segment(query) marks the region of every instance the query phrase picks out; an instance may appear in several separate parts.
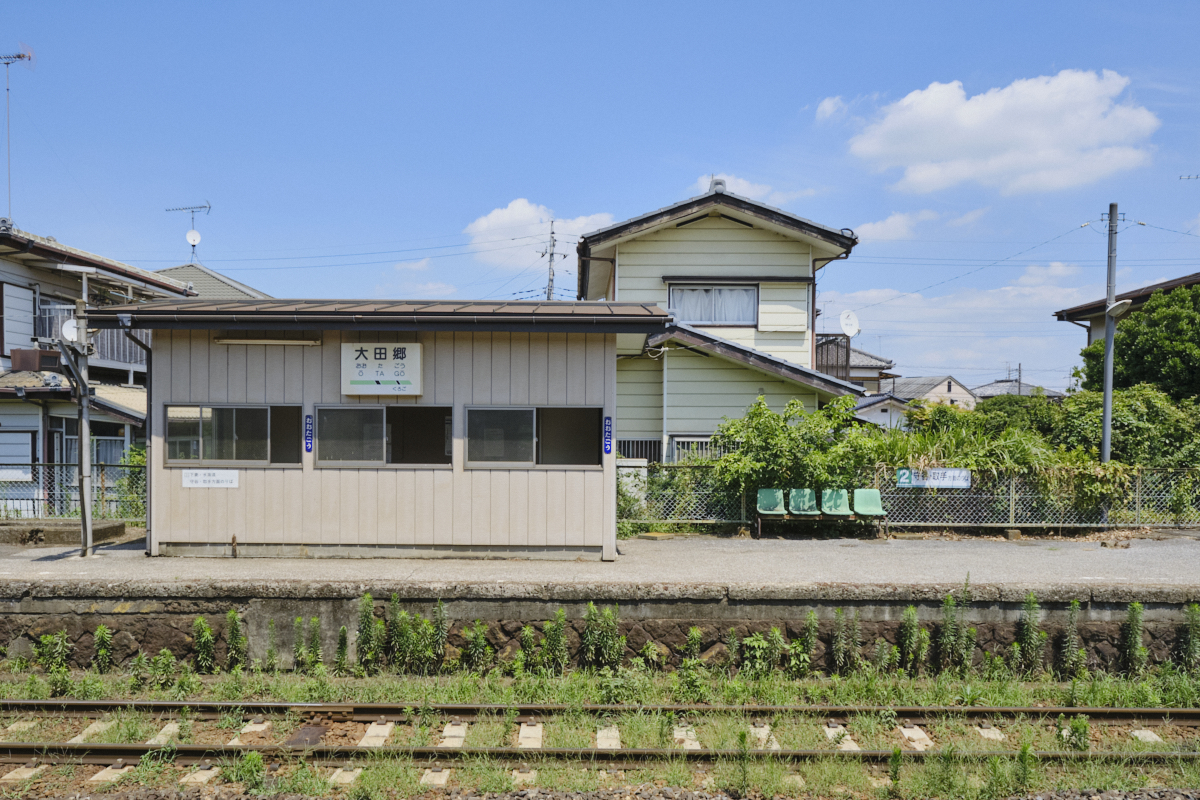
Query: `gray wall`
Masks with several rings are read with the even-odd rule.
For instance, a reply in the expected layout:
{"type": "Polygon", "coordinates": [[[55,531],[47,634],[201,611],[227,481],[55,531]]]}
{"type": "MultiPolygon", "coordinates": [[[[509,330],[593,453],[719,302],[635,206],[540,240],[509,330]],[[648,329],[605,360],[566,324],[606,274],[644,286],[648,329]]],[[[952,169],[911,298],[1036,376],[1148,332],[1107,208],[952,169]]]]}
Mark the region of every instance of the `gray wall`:
{"type": "Polygon", "coordinates": [[[615,336],[602,334],[450,333],[390,334],[324,333],[320,347],[214,344],[212,331],[156,331],[153,338],[153,553],[227,553],[235,536],[241,555],[366,555],[449,552],[462,548],[577,554],[582,547],[606,558],[615,557],[615,454],[604,456],[602,467],[465,470],[465,405],[601,406],[605,416],[615,416],[615,336]],[[240,467],[238,489],[182,489],[182,466],[165,466],[163,440],[164,404],[195,403],[303,403],[305,414],[314,414],[314,404],[416,403],[454,406],[454,464],[443,468],[316,468],[310,452],[298,468],[240,467]],[[340,346],[342,342],[420,342],[423,346],[423,395],[419,397],[343,397],[340,393],[340,346]]]}

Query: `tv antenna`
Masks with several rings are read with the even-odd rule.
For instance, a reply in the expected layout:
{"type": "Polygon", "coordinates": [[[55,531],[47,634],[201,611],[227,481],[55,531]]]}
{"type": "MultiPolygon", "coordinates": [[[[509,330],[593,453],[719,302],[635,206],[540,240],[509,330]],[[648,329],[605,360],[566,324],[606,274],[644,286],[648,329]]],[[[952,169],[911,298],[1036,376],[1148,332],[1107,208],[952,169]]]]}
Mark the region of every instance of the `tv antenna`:
{"type": "Polygon", "coordinates": [[[186,233],[185,238],[187,242],[191,247],[191,263],[195,263],[195,250],[201,239],[201,235],[195,228],[194,218],[197,211],[203,211],[206,215],[210,213],[211,209],[211,204],[207,201],[203,206],[179,207],[166,209],[167,212],[185,211],[191,213],[191,229],[186,233]]]}
{"type": "Polygon", "coordinates": [[[34,56],[32,50],[22,43],[20,53],[0,55],[0,62],[5,65],[6,133],[7,180],[8,220],[12,220],[11,161],[11,111],[9,66],[14,62],[25,61],[30,68],[34,62],[34,56]]]}

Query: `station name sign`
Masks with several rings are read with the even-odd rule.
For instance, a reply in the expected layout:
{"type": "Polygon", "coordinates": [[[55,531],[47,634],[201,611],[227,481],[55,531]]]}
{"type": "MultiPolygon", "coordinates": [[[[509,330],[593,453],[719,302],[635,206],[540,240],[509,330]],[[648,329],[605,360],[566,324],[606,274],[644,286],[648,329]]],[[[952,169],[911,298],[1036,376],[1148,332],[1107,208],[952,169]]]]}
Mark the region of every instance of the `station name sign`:
{"type": "Polygon", "coordinates": [[[971,488],[972,472],[968,469],[948,468],[918,469],[911,468],[899,468],[896,473],[897,488],[971,488]]]}
{"type": "Polygon", "coordinates": [[[341,394],[346,395],[422,395],[421,367],[422,345],[414,343],[372,343],[348,344],[342,343],[341,348],[341,394]]]}

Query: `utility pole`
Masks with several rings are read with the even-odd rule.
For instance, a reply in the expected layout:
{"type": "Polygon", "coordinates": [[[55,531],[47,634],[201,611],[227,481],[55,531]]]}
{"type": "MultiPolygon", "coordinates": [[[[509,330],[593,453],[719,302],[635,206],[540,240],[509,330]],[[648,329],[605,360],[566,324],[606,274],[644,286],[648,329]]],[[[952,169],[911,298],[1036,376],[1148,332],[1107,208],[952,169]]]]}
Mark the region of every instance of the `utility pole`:
{"type": "Polygon", "coordinates": [[[1114,344],[1116,321],[1114,314],[1116,277],[1118,203],[1110,203],[1108,215],[1108,239],[1107,284],[1105,323],[1105,337],[1101,455],[1101,462],[1106,463],[1110,460],[1112,411],[1114,344]]]}
{"type": "Polygon", "coordinates": [[[554,282],[554,255],[555,242],[554,229],[554,220],[552,219],[550,225],[550,236],[548,252],[549,272],[546,297],[547,301],[553,300],[554,282]]]}
{"type": "Polygon", "coordinates": [[[5,66],[6,88],[5,96],[6,102],[6,124],[7,182],[8,218],[12,220],[11,141],[11,108],[9,68],[13,62],[24,60],[29,62],[31,55],[28,51],[19,53],[0,56],[0,62],[5,66]]]}
{"type": "Polygon", "coordinates": [[[88,377],[88,358],[89,342],[87,310],[87,300],[75,300],[75,335],[69,338],[65,335],[58,341],[63,363],[75,387],[78,404],[78,444],[79,502],[81,517],[81,557],[91,556],[93,541],[92,510],[92,463],[90,421],[90,400],[92,393],[88,377]]]}
{"type": "Polygon", "coordinates": [[[1019,362],[1018,367],[1018,396],[1022,396],[1022,363],[1019,362]]]}

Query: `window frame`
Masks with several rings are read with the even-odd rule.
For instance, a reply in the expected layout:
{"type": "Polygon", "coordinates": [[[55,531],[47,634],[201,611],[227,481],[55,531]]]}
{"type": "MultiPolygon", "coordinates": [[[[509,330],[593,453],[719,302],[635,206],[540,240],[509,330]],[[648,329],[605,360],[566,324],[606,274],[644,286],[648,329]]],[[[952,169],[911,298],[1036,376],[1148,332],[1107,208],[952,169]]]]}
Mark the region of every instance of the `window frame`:
{"type": "Polygon", "coordinates": [[[313,469],[378,469],[401,470],[451,470],[454,466],[453,426],[456,407],[452,405],[433,403],[415,403],[411,404],[393,403],[374,404],[370,403],[322,403],[313,405],[312,414],[314,423],[313,442],[313,469]],[[386,434],[386,409],[397,406],[409,406],[429,408],[444,408],[449,410],[451,416],[452,436],[450,463],[391,463],[387,461],[388,453],[388,442],[386,434]],[[378,410],[383,418],[383,461],[329,461],[320,459],[320,409],[378,410]]]}
{"type": "Polygon", "coordinates": [[[163,403],[164,466],[169,467],[210,467],[214,468],[229,467],[249,467],[271,469],[301,469],[303,465],[303,432],[304,406],[299,403],[163,403]],[[167,456],[169,449],[166,444],[170,408],[186,408],[205,409],[228,408],[267,409],[267,460],[223,459],[208,459],[204,457],[203,417],[201,413],[199,435],[200,459],[174,459],[167,456]],[[271,461],[271,442],[272,416],[269,410],[273,407],[288,407],[300,409],[301,426],[298,432],[301,442],[301,461],[292,463],[271,461]]]}
{"type": "Polygon", "coordinates": [[[603,451],[603,430],[600,431],[600,448],[601,464],[538,464],[540,451],[538,418],[537,413],[539,409],[592,409],[599,410],[602,427],[606,411],[604,405],[586,404],[575,405],[548,403],[544,405],[475,405],[469,404],[463,406],[462,433],[463,470],[514,470],[537,471],[603,471],[606,454],[603,451]],[[533,460],[529,462],[508,462],[474,461],[468,460],[470,411],[533,410],[533,460]]]}
{"type": "Polygon", "coordinates": [[[667,306],[669,310],[677,310],[672,301],[672,292],[676,289],[708,289],[751,288],[754,292],[754,319],[749,322],[736,322],[692,321],[680,319],[683,324],[705,327],[752,328],[757,328],[759,323],[761,300],[761,285],[757,282],[738,283],[715,281],[711,283],[668,283],[668,291],[667,306]]]}

